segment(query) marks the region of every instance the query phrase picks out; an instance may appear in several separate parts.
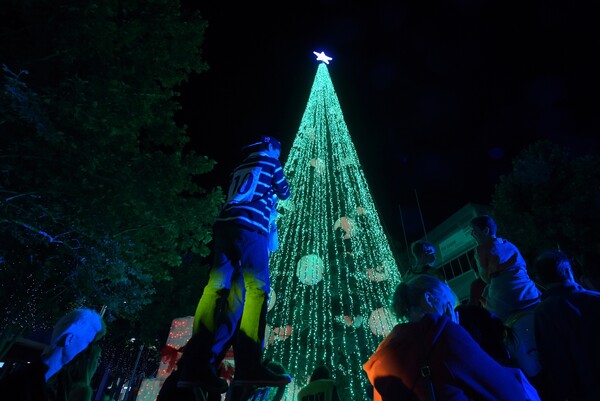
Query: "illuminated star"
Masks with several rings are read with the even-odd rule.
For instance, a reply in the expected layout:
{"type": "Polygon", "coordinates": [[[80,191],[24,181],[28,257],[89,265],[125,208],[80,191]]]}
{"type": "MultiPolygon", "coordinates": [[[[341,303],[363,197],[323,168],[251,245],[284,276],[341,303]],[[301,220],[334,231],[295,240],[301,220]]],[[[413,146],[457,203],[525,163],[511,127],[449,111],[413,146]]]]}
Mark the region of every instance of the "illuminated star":
{"type": "Polygon", "coordinates": [[[317,53],[316,51],[313,51],[313,55],[314,53],[317,57],[317,60],[325,62],[327,64],[329,64],[329,61],[333,59],[332,58],[327,56],[324,52],[317,53]]]}

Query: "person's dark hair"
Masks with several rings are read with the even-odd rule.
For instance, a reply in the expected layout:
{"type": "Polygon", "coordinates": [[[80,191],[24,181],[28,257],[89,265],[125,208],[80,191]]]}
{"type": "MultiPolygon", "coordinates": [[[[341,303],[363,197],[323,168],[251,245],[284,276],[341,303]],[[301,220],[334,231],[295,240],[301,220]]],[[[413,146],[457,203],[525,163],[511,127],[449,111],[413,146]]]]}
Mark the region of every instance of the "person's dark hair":
{"type": "Polygon", "coordinates": [[[412,277],[412,278],[405,282],[401,282],[396,288],[392,297],[391,308],[399,320],[407,317],[409,310],[412,306],[419,306],[421,300],[423,295],[428,292],[435,296],[441,304],[448,302],[454,305],[458,302],[457,297],[447,284],[432,276],[425,274],[412,277]]]}
{"type": "Polygon", "coordinates": [[[433,244],[427,241],[423,240],[418,240],[411,245],[411,252],[414,258],[417,259],[422,256],[428,251],[426,250],[433,249],[434,253],[435,252],[435,248],[433,244]]]}
{"type": "Polygon", "coordinates": [[[328,367],[324,364],[321,364],[315,368],[312,373],[310,377],[310,381],[325,379],[330,379],[331,377],[331,372],[328,367]]]}
{"type": "Polygon", "coordinates": [[[544,284],[559,283],[572,280],[572,276],[570,259],[564,252],[556,250],[548,250],[543,252],[535,259],[533,268],[537,279],[540,283],[544,284]]]}
{"type": "Polygon", "coordinates": [[[497,226],[494,220],[488,215],[483,215],[475,217],[471,220],[470,225],[478,228],[482,230],[488,228],[490,234],[495,236],[497,232],[497,226]]]}

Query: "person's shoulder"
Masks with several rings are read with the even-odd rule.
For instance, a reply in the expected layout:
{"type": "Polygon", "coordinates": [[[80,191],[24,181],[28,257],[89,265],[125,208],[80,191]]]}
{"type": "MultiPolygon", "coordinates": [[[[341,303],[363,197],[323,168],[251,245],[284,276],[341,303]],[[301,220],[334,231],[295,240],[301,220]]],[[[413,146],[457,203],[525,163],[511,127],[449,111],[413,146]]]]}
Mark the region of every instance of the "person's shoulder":
{"type": "Polygon", "coordinates": [[[578,284],[574,285],[564,285],[555,287],[548,289],[542,293],[541,302],[538,306],[542,308],[557,304],[582,305],[588,304],[596,306],[597,305],[600,313],[600,292],[588,290],[578,284]]]}
{"type": "Polygon", "coordinates": [[[415,339],[423,332],[422,326],[423,324],[421,320],[417,322],[403,322],[394,326],[391,331],[380,344],[377,351],[386,352],[386,348],[396,348],[406,346],[410,348],[415,339]]]}
{"type": "Polygon", "coordinates": [[[593,304],[598,304],[600,312],[600,292],[595,291],[587,289],[580,285],[577,285],[576,289],[573,290],[572,295],[573,297],[580,298],[589,302],[593,304]]]}
{"type": "Polygon", "coordinates": [[[328,379],[322,378],[324,379],[319,379],[311,381],[311,383],[319,383],[330,384],[334,384],[337,382],[333,379],[328,379]]]}
{"type": "Polygon", "coordinates": [[[520,256],[520,251],[518,247],[513,243],[503,238],[497,237],[491,246],[491,248],[493,253],[500,253],[504,255],[515,254],[520,256]]]}
{"type": "Polygon", "coordinates": [[[514,246],[512,243],[504,238],[500,237],[496,237],[494,238],[490,238],[489,242],[489,246],[492,247],[509,247],[514,246]]]}
{"type": "Polygon", "coordinates": [[[436,315],[439,316],[436,322],[436,326],[444,325],[443,330],[448,336],[455,338],[460,337],[458,338],[467,339],[470,343],[475,341],[466,329],[458,323],[455,322],[446,315],[436,315]]]}
{"type": "Polygon", "coordinates": [[[315,391],[322,391],[326,389],[331,389],[336,387],[336,381],[333,379],[326,379],[321,379],[313,380],[299,390],[299,394],[302,395],[306,393],[311,393],[315,391]]]}
{"type": "Polygon", "coordinates": [[[584,275],[581,275],[578,281],[584,288],[588,290],[597,292],[600,291],[600,277],[596,276],[592,276],[587,274],[582,274],[584,275]]]}
{"type": "Polygon", "coordinates": [[[257,162],[258,162],[269,165],[274,166],[276,169],[282,167],[281,161],[277,158],[265,153],[255,153],[253,159],[257,162]]]}
{"type": "Polygon", "coordinates": [[[492,240],[485,240],[478,244],[475,250],[476,253],[481,254],[489,253],[491,249],[495,246],[495,242],[492,240]]]}
{"type": "Polygon", "coordinates": [[[550,290],[547,290],[542,293],[539,303],[534,307],[534,315],[542,316],[549,311],[553,311],[561,304],[563,304],[567,301],[564,297],[550,290]]]}
{"type": "Polygon", "coordinates": [[[497,237],[495,243],[497,246],[501,246],[515,249],[518,253],[518,248],[515,244],[510,241],[506,239],[501,237],[497,237]]]}
{"type": "Polygon", "coordinates": [[[269,160],[278,167],[282,167],[282,164],[280,159],[278,158],[269,156],[269,160]]]}
{"type": "Polygon", "coordinates": [[[437,313],[426,313],[420,321],[418,322],[421,326],[419,330],[421,334],[425,332],[430,332],[439,333],[446,330],[448,328],[452,329],[456,328],[461,329],[462,327],[456,323],[451,320],[447,315],[441,315],[437,313]]]}
{"type": "Polygon", "coordinates": [[[582,283],[573,281],[575,289],[575,291],[578,292],[584,293],[594,297],[600,296],[600,291],[599,291],[585,287],[582,283]]]}

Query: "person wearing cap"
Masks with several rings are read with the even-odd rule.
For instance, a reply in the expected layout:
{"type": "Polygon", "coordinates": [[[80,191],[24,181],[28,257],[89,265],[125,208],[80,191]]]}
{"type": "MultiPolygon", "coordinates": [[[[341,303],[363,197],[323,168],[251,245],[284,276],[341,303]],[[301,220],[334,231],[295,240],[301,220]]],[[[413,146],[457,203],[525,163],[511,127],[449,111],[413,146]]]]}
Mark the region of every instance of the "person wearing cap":
{"type": "Polygon", "coordinates": [[[273,137],[263,136],[243,149],[247,155],[232,173],[226,201],[213,227],[214,237],[214,258],[207,284],[199,301],[195,315],[193,336],[186,345],[178,365],[179,375],[178,388],[200,389],[210,393],[225,393],[229,387],[227,381],[217,375],[216,371],[229,345],[233,343],[236,369],[233,381],[242,386],[284,386],[292,380],[288,374],[275,373],[261,363],[266,322],[267,303],[270,290],[269,271],[269,252],[268,248],[270,217],[276,198],[283,200],[290,198],[290,190],[279,159],[281,152],[281,143],[273,137]]]}

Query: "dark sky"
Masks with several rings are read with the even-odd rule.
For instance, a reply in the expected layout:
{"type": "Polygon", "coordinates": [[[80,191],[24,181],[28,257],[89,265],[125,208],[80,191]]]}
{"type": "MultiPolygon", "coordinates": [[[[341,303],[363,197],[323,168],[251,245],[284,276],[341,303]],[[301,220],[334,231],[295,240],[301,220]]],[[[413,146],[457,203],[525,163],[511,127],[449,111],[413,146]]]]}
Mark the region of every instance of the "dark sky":
{"type": "Polygon", "coordinates": [[[532,142],[546,137],[579,152],[599,152],[598,75],[600,64],[596,60],[600,42],[596,11],[564,2],[528,1],[517,2],[465,0],[461,1],[373,1],[374,6],[350,7],[339,1],[279,2],[280,6],[242,5],[220,1],[192,2],[209,24],[202,53],[211,70],[193,77],[183,91],[183,120],[188,124],[200,152],[220,162],[209,179],[224,186],[242,145],[261,131],[278,137],[283,142],[283,163],[295,137],[318,66],[313,51],[323,51],[333,58],[328,67],[344,116],[386,231],[397,241],[404,242],[402,220],[409,243],[423,235],[418,205],[427,230],[431,230],[468,202],[488,204],[498,177],[511,171],[511,159],[532,142]]]}

